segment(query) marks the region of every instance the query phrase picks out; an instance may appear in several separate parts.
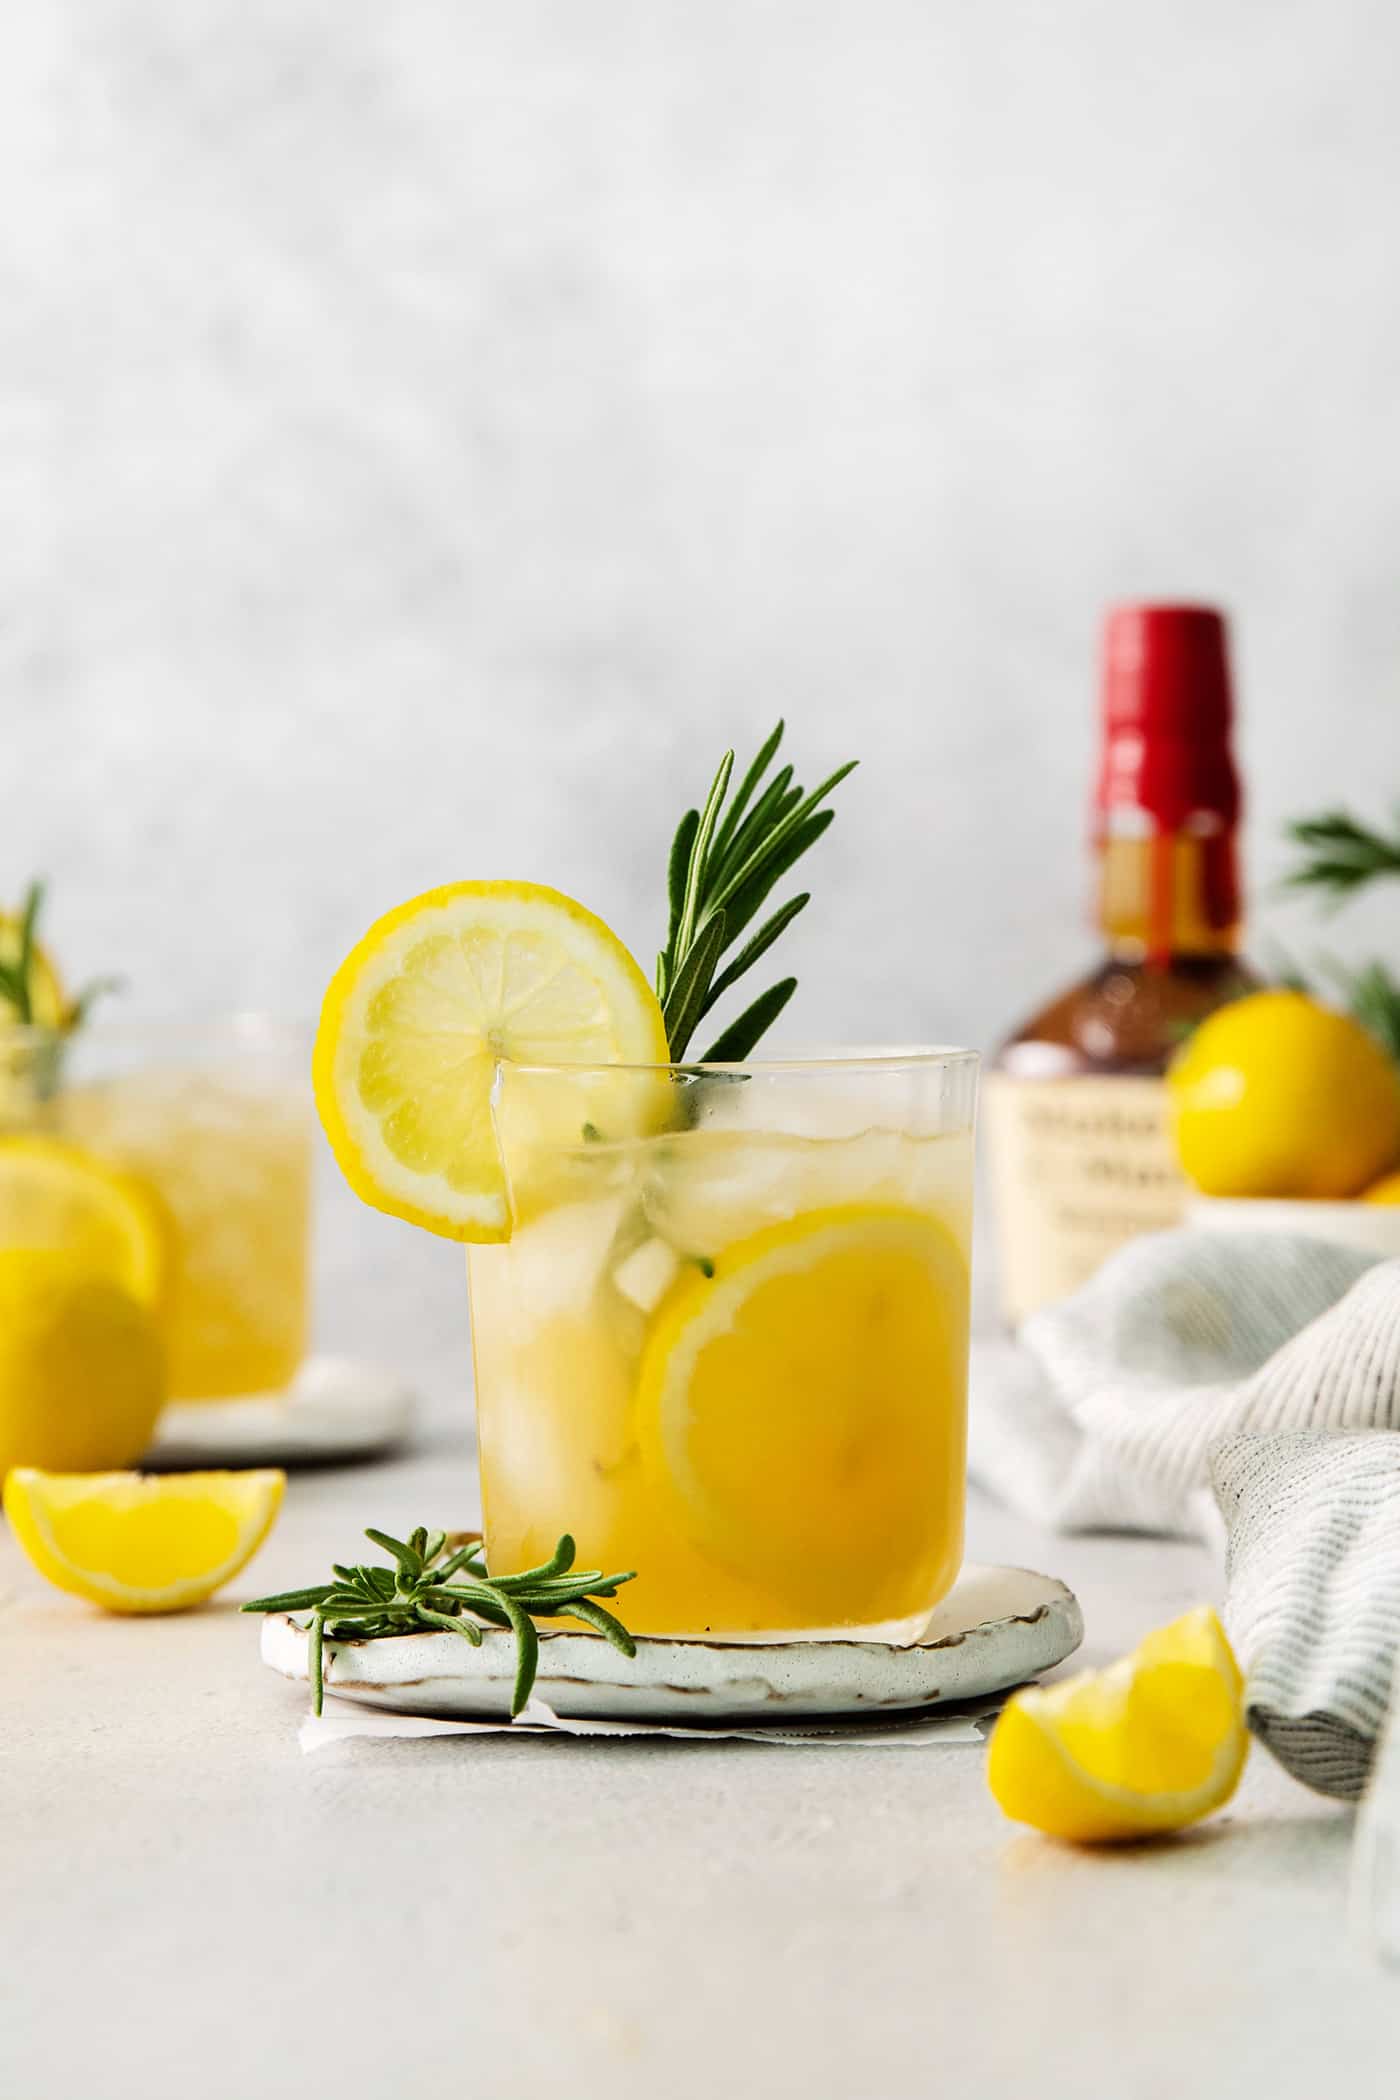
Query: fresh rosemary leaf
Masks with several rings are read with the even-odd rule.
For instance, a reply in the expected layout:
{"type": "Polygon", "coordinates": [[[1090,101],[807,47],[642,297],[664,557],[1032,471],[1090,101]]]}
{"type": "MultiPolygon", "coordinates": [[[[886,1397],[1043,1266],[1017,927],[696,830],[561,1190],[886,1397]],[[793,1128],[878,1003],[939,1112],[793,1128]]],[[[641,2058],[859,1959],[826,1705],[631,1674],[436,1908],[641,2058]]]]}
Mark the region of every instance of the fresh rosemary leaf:
{"type": "Polygon", "coordinates": [[[1288,837],[1301,849],[1304,857],[1286,879],[1289,887],[1318,889],[1338,903],[1378,877],[1400,875],[1400,812],[1395,816],[1396,830],[1392,836],[1363,823],[1341,810],[1330,810],[1311,818],[1299,820],[1288,826],[1288,837]]]}
{"type": "Polygon", "coordinates": [[[118,976],[110,975],[90,980],[82,989],[70,1005],[64,1029],[70,1033],[83,1025],[89,1017],[92,1008],[98,999],[122,991],[126,988],[126,980],[118,976]]]}
{"type": "Polygon", "coordinates": [[[22,909],[17,973],[19,984],[19,1016],[22,1023],[29,1023],[33,1021],[32,983],[36,924],[44,896],[44,884],[36,879],[29,886],[22,909]]]}
{"type": "Polygon", "coordinates": [[[599,1633],[630,1660],[636,1653],[636,1641],[616,1617],[594,1602],[587,1600],[577,1600],[560,1611],[559,1615],[574,1618],[599,1633]]]}
{"type": "MultiPolygon", "coordinates": [[[[725,966],[724,955],[761,909],[778,882],[828,828],[834,812],[820,807],[854,768],[854,760],[838,768],[809,793],[796,783],[790,763],[766,779],[784,732],[781,721],[765,742],[725,810],[735,755],[726,753],[699,814],[687,812],[675,836],[668,866],[668,923],[666,943],[657,958],[656,987],[663,1010],[671,1059],[679,1063],[686,1055],[696,1025],[762,957],[810,901],[808,892],[780,907],[725,966]]],[[[749,1053],[792,996],[796,982],[786,979],[756,1001],[719,1037],[726,1061],[737,1061],[749,1053]]]]}
{"type": "Polygon", "coordinates": [[[374,1528],[366,1528],[365,1536],[391,1555],[405,1575],[415,1578],[422,1573],[422,1559],[410,1542],[398,1541],[388,1534],[374,1528]]]}
{"type": "Polygon", "coordinates": [[[779,747],[786,726],[781,717],[745,774],[716,834],[713,855],[716,865],[721,860],[733,838],[750,800],[779,747]]]}
{"type": "Polygon", "coordinates": [[[504,1593],[498,1593],[516,1640],[516,1671],[511,1710],[513,1718],[519,1714],[528,1702],[537,1673],[539,1649],[538,1635],[532,1620],[519,1602],[504,1593]]]}
{"type": "Polygon", "coordinates": [[[706,921],[677,973],[663,1011],[668,1041],[673,1059],[683,1058],[691,1036],[706,1007],[708,990],[717,964],[726,942],[726,913],[719,909],[706,921]]]}
{"type": "Polygon", "coordinates": [[[816,842],[834,821],[835,813],[828,809],[808,816],[778,849],[775,855],[758,869],[743,887],[729,898],[724,907],[731,938],[744,929],[759,912],[778,883],[790,869],[816,842]]]}
{"type": "Polygon", "coordinates": [[[675,948],[676,954],[684,954],[694,940],[699,922],[707,862],[714,830],[727,790],[735,756],[731,750],[722,760],[703,808],[693,845],[675,948]]]}
{"type": "Polygon", "coordinates": [[[635,1653],[630,1634],[595,1601],[599,1597],[611,1598],[634,1573],[573,1570],[575,1548],[572,1536],[562,1534],[550,1559],[534,1569],[493,1581],[486,1571],[480,1540],[470,1539],[451,1547],[446,1533],[417,1527],[406,1542],[375,1528],[365,1534],[391,1556],[395,1567],[334,1565],[336,1581],[250,1601],[241,1608],[252,1613],[309,1611],[308,1662],[316,1714],[324,1709],[324,1642],[342,1639],[370,1640],[428,1630],[449,1630],[480,1646],[483,1624],[511,1631],[516,1642],[516,1667],[511,1710],[513,1717],[525,1707],[535,1680],[540,1645],[532,1618],[573,1615],[627,1653],[635,1653]],[[464,1583],[450,1580],[462,1570],[467,1574],[464,1583]]]}
{"type": "Polygon", "coordinates": [[[304,1589],[281,1593],[258,1600],[256,1606],[246,1605],[241,1609],[248,1610],[256,1609],[262,1612],[290,1612],[315,1608],[324,1602],[329,1593],[329,1586],[323,1584],[304,1589]]]}
{"type": "Polygon", "coordinates": [[[810,900],[810,893],[801,893],[779,909],[751,939],[713,982],[701,1013],[701,1019],[718,1001],[767,951],[805,907],[810,900]]]}
{"type": "Polygon", "coordinates": [[[716,905],[724,905],[776,856],[795,832],[839,782],[847,776],[857,762],[852,761],[832,775],[826,782],[787,813],[753,850],[742,866],[726,879],[715,900],[716,905]]]}
{"type": "Polygon", "coordinates": [[[714,884],[717,889],[744,863],[761,838],[769,834],[802,798],[801,788],[792,788],[793,767],[787,764],[774,778],[756,805],[750,817],[737,831],[721,859],[716,857],[712,864],[714,884]]]}
{"type": "Polygon", "coordinates": [[[740,1063],[749,1057],[763,1035],[779,1016],[796,990],[797,980],[791,977],[777,983],[752,1003],[716,1040],[705,1053],[701,1062],[708,1064],[740,1063]]]}
{"type": "Polygon", "coordinates": [[[677,934],[683,909],[692,855],[700,819],[698,810],[691,808],[683,815],[673,840],[668,866],[669,921],[666,944],[658,958],[657,987],[658,997],[664,1000],[669,984],[674,958],[677,934]]]}
{"type": "Polygon", "coordinates": [[[483,1636],[481,1630],[471,1619],[452,1615],[431,1608],[420,1602],[417,1608],[418,1617],[429,1625],[459,1634],[468,1640],[471,1645],[480,1648],[483,1636]]]}

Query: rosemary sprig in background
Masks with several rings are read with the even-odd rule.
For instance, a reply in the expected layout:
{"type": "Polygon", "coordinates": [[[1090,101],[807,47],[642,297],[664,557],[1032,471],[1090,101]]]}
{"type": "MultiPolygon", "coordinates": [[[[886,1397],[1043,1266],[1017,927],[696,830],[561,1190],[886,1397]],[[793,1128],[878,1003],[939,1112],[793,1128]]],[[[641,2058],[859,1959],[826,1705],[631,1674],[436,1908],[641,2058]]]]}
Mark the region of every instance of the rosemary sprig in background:
{"type": "Polygon", "coordinates": [[[17,921],[17,936],[10,948],[8,959],[0,955],[0,1005],[9,1006],[14,1020],[21,1025],[40,1023],[67,1035],[83,1024],[96,998],[120,987],[121,980],[108,976],[93,981],[73,1000],[67,1004],[57,1023],[38,1009],[41,1003],[35,992],[41,982],[53,983],[51,966],[45,971],[45,960],[38,945],[37,928],[45,897],[45,884],[36,880],[29,883],[17,921]]]}
{"type": "Polygon", "coordinates": [[[24,1026],[35,1020],[34,982],[35,970],[36,928],[43,901],[44,889],[40,881],[29,884],[20,914],[18,938],[13,959],[9,962],[0,961],[0,998],[13,1009],[16,1020],[24,1026]]]}
{"type": "Polygon", "coordinates": [[[615,1597],[618,1586],[635,1578],[633,1572],[605,1574],[598,1570],[574,1571],[574,1539],[563,1534],[548,1562],[511,1576],[490,1577],[479,1538],[452,1547],[445,1532],[417,1528],[406,1542],[372,1527],[364,1535],[390,1555],[393,1566],[333,1564],[333,1581],[244,1603],[244,1613],[309,1613],[309,1661],[315,1714],[323,1712],[325,1640],[370,1640],[426,1630],[449,1630],[480,1646],[483,1625],[512,1631],[516,1646],[516,1671],[511,1709],[512,1719],[526,1706],[535,1680],[540,1650],[534,1617],[570,1617],[598,1633],[629,1658],[635,1655],[635,1642],[620,1621],[595,1600],[615,1597]]]}
{"type": "MultiPolygon", "coordinates": [[[[674,836],[668,869],[669,921],[666,944],[657,957],[656,988],[663,1010],[671,1058],[682,1061],[698,1023],[772,946],[808,903],[810,893],[801,893],[776,910],[721,968],[723,958],[760,911],[774,887],[831,824],[835,812],[819,807],[857,763],[844,763],[809,794],[794,782],[792,765],[784,765],[764,783],[783,737],[784,723],[780,720],[729,799],[735,753],[726,753],[702,808],[687,810],[674,836]]],[[[797,979],[788,976],[759,996],[710,1045],[701,1062],[738,1062],[747,1057],[781,1013],[796,989],[797,979]]]]}
{"type": "MultiPolygon", "coordinates": [[[[1286,887],[1320,893],[1335,908],[1378,879],[1400,877],[1400,812],[1395,816],[1396,831],[1390,836],[1336,809],[1290,823],[1286,835],[1302,851],[1298,864],[1285,878],[1286,887]]],[[[1385,963],[1375,959],[1356,970],[1325,957],[1318,966],[1340,991],[1350,1012],[1400,1063],[1400,984],[1385,963]]]]}
{"type": "Polygon", "coordinates": [[[1337,809],[1290,823],[1286,835],[1302,852],[1301,860],[1285,879],[1288,887],[1320,891],[1334,904],[1340,903],[1379,876],[1400,876],[1400,811],[1396,817],[1396,833],[1390,837],[1337,809]]]}

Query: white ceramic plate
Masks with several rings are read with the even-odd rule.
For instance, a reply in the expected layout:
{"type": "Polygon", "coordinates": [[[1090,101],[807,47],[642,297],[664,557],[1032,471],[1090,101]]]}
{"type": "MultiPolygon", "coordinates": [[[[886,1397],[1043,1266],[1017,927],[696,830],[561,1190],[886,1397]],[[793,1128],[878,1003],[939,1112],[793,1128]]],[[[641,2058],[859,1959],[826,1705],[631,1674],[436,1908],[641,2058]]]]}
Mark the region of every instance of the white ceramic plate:
{"type": "MultiPolygon", "coordinates": [[[[537,1693],[559,1716],[584,1719],[782,1723],[799,1717],[908,1714],[1005,1690],[1055,1665],[1078,1648],[1084,1630],[1079,1604],[1065,1584],[1030,1570],[976,1564],[965,1566],[953,1590],[934,1612],[919,1643],[904,1648],[860,1640],[793,1641],[758,1645],[642,1638],[631,1662],[598,1637],[582,1633],[542,1634],[537,1693]]],[[[369,1642],[326,1643],[325,1686],[339,1698],[394,1712],[443,1718],[502,1719],[507,1715],[514,1673],[514,1640],[505,1633],[487,1631],[478,1650],[453,1633],[425,1633],[369,1642]]],[[[295,1680],[307,1680],[307,1634],[288,1616],[264,1620],[261,1657],[270,1667],[295,1680]]]]}
{"type": "Polygon", "coordinates": [[[280,1393],[225,1400],[173,1403],[163,1410],[152,1446],[143,1459],[145,1469],[159,1471],[270,1465],[294,1466],[361,1458],[380,1453],[403,1441],[413,1424],[414,1394],[395,1375],[371,1366],[340,1358],[313,1357],[303,1365],[292,1385],[280,1393]]]}

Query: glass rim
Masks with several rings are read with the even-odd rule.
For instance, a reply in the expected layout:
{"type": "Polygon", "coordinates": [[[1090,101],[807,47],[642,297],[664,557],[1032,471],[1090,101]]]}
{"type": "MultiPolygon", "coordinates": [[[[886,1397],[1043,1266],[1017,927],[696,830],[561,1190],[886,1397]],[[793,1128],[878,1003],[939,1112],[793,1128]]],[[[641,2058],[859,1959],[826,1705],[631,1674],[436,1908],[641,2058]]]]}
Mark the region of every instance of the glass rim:
{"type": "Polygon", "coordinates": [[[533,1076],[596,1075],[624,1073],[694,1077],[712,1075],[753,1075],[760,1076],[951,1071],[975,1068],[980,1062],[979,1051],[956,1045],[903,1045],[795,1053],[786,1057],[732,1061],[677,1060],[661,1062],[520,1061],[497,1058],[496,1073],[533,1076]]]}

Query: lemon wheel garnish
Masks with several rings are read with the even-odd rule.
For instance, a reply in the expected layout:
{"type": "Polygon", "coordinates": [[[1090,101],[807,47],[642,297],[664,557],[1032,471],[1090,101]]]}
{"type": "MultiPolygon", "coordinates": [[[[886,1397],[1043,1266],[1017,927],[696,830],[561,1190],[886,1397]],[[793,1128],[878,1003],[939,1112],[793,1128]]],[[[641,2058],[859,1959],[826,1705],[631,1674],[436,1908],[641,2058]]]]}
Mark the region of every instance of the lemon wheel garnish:
{"type": "Polygon", "coordinates": [[[87,1273],[119,1283],[146,1306],[159,1307],[167,1284],[170,1265],[170,1227],[158,1199],[137,1178],[108,1166],[77,1147],[44,1135],[0,1137],[0,1246],[46,1249],[67,1254],[87,1273]]]}
{"type": "Polygon", "coordinates": [[[888,1571],[893,1617],[920,1591],[929,1607],[957,1572],[964,1463],[968,1274],[965,1256],[947,1227],[927,1214],[892,1206],[850,1205],[807,1213],[741,1240],[714,1258],[712,1274],[691,1265],[658,1308],[647,1336],[639,1373],[638,1436],[658,1490],[678,1497],[694,1539],[721,1558],[765,1579],[780,1595],[790,1581],[808,1610],[825,1609],[840,1623],[853,1558],[888,1571]],[[818,1596],[823,1566],[830,1571],[830,1598],[818,1596]]]}
{"type": "Polygon", "coordinates": [[[463,882],[426,893],[378,920],[338,970],[326,994],[314,1056],[315,1095],[327,1135],[348,1182],[367,1203],[447,1237],[476,1242],[507,1238],[511,1215],[507,1185],[493,1122],[491,1096],[498,1059],[524,1064],[665,1064],[668,1055],[665,1026],[654,994],[628,951],[599,919],[554,889],[522,882],[463,882]]]}
{"type": "Polygon", "coordinates": [[[1130,1839],[1184,1827],[1218,1810],[1236,1790],[1248,1749],[1240,1671],[1215,1612],[1203,1607],[1150,1634],[1131,1655],[1106,1669],[1018,1693],[1007,1706],[992,1737],[988,1773],[992,1794],[1007,1815],[1058,1838],[1088,1842],[1130,1839]]]}
{"type": "Polygon", "coordinates": [[[242,1569],[264,1541],[282,1502],[286,1476],[277,1469],[150,1476],[132,1473],[64,1474],[17,1466],[6,1478],[3,1507],[20,1545],[38,1571],[58,1587],[117,1613],[150,1614],[182,1610],[207,1598],[242,1569]]]}

